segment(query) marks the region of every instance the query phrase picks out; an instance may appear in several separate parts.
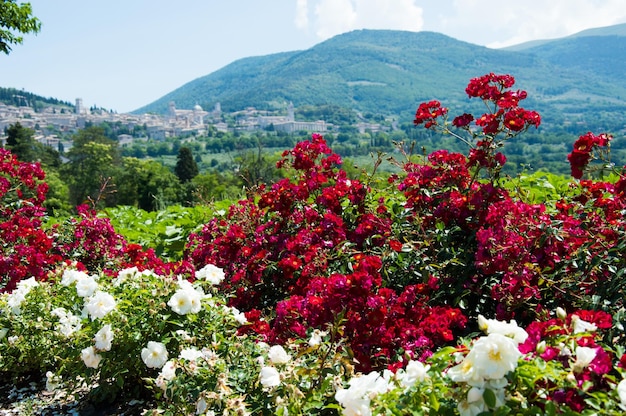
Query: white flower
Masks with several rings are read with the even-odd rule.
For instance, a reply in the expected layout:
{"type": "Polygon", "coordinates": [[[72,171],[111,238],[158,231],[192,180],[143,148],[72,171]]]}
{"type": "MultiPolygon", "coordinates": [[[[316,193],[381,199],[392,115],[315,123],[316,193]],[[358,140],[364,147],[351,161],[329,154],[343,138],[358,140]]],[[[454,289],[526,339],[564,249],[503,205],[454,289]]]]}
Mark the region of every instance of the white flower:
{"type": "Polygon", "coordinates": [[[176,367],[174,362],[170,360],[163,365],[163,366],[161,370],[160,375],[163,379],[168,380],[168,381],[174,379],[176,375],[176,367]]]}
{"type": "Polygon", "coordinates": [[[7,339],[9,345],[14,345],[19,339],[19,337],[17,336],[9,336],[7,339]]]}
{"type": "Polygon", "coordinates": [[[62,279],[60,283],[60,284],[64,286],[69,286],[80,278],[88,277],[88,276],[85,272],[74,270],[66,270],[63,272],[62,279]]]}
{"type": "Polygon", "coordinates": [[[192,339],[192,338],[187,331],[183,330],[176,330],[175,333],[180,336],[183,341],[191,341],[192,339]]]}
{"type": "Polygon", "coordinates": [[[34,277],[30,277],[32,278],[21,280],[21,281],[17,283],[16,288],[18,290],[22,290],[26,292],[27,293],[33,288],[39,286],[39,284],[34,277]]]}
{"type": "Polygon", "coordinates": [[[347,389],[338,389],[334,397],[344,408],[343,414],[353,416],[371,416],[370,400],[378,394],[384,393],[390,389],[391,385],[388,378],[382,377],[379,373],[374,371],[366,375],[357,376],[352,378],[348,383],[350,387],[347,389]]]}
{"type": "Polygon", "coordinates": [[[95,346],[98,350],[109,351],[111,348],[114,335],[110,324],[106,324],[96,333],[94,338],[95,342],[95,346]]]}
{"type": "Polygon", "coordinates": [[[597,330],[597,326],[595,324],[585,321],[581,319],[576,315],[572,315],[571,320],[573,327],[573,332],[575,333],[593,332],[597,330]]]}
{"type": "Polygon", "coordinates": [[[493,379],[489,380],[485,383],[485,387],[489,388],[495,392],[503,389],[507,386],[509,382],[506,378],[502,378],[500,379],[493,379]]]}
{"type": "Polygon", "coordinates": [[[620,402],[622,408],[626,410],[626,379],[622,379],[618,384],[616,389],[620,402]]]}
{"type": "Polygon", "coordinates": [[[92,346],[86,348],[81,351],[81,358],[87,367],[96,369],[99,365],[102,358],[101,355],[97,354],[94,347],[92,346]]]}
{"type": "Polygon", "coordinates": [[[56,329],[62,334],[67,337],[71,336],[72,334],[81,329],[82,325],[81,318],[78,316],[74,315],[63,308],[59,307],[52,310],[51,315],[59,317],[59,322],[56,326],[56,329]]]}
{"type": "Polygon", "coordinates": [[[168,361],[168,353],[166,348],[163,343],[153,341],[149,341],[146,348],[143,348],[141,352],[141,357],[146,366],[150,368],[162,368],[164,364],[168,361]]]}
{"type": "Polygon", "coordinates": [[[201,309],[201,305],[202,293],[193,289],[179,289],[172,296],[168,302],[173,311],[181,315],[184,315],[190,313],[198,313],[201,309]]]}
{"type": "Polygon", "coordinates": [[[447,371],[447,376],[452,380],[456,382],[464,382],[469,384],[472,386],[484,386],[484,379],[479,369],[474,361],[474,357],[468,354],[461,362],[447,371]]]}
{"type": "Polygon", "coordinates": [[[276,364],[285,364],[290,361],[291,357],[285,350],[281,345],[275,345],[270,348],[268,353],[268,357],[271,363],[276,364]]]}
{"type": "Polygon", "coordinates": [[[487,410],[484,401],[472,402],[468,402],[467,400],[463,400],[458,404],[457,408],[460,416],[476,416],[482,413],[487,410]]]}
{"type": "Polygon", "coordinates": [[[582,371],[589,366],[591,362],[595,359],[597,353],[596,349],[588,347],[584,347],[578,346],[575,352],[576,356],[576,360],[573,365],[573,371],[578,373],[582,371]]]}
{"type": "Polygon", "coordinates": [[[487,319],[483,316],[479,314],[478,321],[479,328],[488,334],[497,333],[512,338],[519,344],[523,343],[528,337],[527,332],[522,328],[518,326],[515,320],[511,320],[510,323],[493,319],[487,319]]]}
{"type": "Polygon", "coordinates": [[[138,267],[134,266],[135,267],[126,268],[118,272],[118,278],[124,279],[133,277],[135,274],[139,273],[138,267]]]}
{"type": "Polygon", "coordinates": [[[468,354],[460,364],[448,370],[447,374],[453,381],[462,382],[466,382],[472,386],[479,387],[483,387],[485,380],[498,380],[504,378],[505,375],[516,368],[519,359],[522,355],[513,339],[501,334],[494,333],[487,336],[481,337],[475,342],[468,354]]]}
{"type": "Polygon", "coordinates": [[[271,388],[280,385],[280,375],[278,371],[273,367],[266,367],[261,368],[260,375],[260,381],[263,386],[267,388],[271,388]]]}
{"type": "Polygon", "coordinates": [[[78,296],[85,298],[92,296],[97,289],[98,288],[98,284],[94,277],[86,274],[77,275],[76,282],[76,289],[78,296]]]}
{"type": "Polygon", "coordinates": [[[202,357],[203,357],[205,361],[210,362],[208,363],[214,362],[219,358],[218,354],[209,348],[203,348],[202,353],[202,357]]]}
{"type": "Polygon", "coordinates": [[[518,361],[522,355],[518,348],[516,343],[510,338],[501,334],[494,333],[487,336],[479,338],[473,346],[468,356],[472,356],[473,361],[479,369],[479,373],[483,379],[501,379],[508,373],[516,368],[518,361]]]}
{"type": "Polygon", "coordinates": [[[55,375],[53,372],[49,371],[47,372],[46,373],[46,390],[49,392],[55,391],[57,389],[62,385],[62,380],[61,376],[55,375]]]}
{"type": "Polygon", "coordinates": [[[199,359],[204,357],[204,354],[200,351],[194,348],[186,348],[181,351],[179,355],[179,358],[184,359],[191,362],[197,361],[199,359]]]}
{"type": "Polygon", "coordinates": [[[422,362],[414,360],[409,361],[409,362],[404,370],[399,370],[396,374],[396,378],[398,378],[403,386],[409,388],[413,386],[417,382],[422,382],[429,377],[427,373],[430,368],[430,365],[425,366],[422,362]]]}
{"type": "Polygon", "coordinates": [[[90,316],[92,321],[98,318],[102,318],[116,307],[116,302],[114,298],[111,294],[101,291],[97,291],[88,299],[85,307],[90,316]]]}
{"type": "Polygon", "coordinates": [[[309,340],[309,346],[314,347],[319,345],[323,340],[323,336],[327,335],[327,333],[318,329],[315,329],[312,334],[310,339],[309,340]]]}
{"type": "Polygon", "coordinates": [[[467,402],[472,403],[479,402],[483,401],[483,395],[485,388],[473,387],[468,391],[467,396],[467,402]]]}
{"type": "Polygon", "coordinates": [[[21,315],[21,305],[25,299],[25,294],[16,290],[12,293],[7,296],[7,304],[11,309],[13,315],[21,315]]]}
{"type": "Polygon", "coordinates": [[[113,285],[117,287],[124,283],[130,279],[134,278],[139,272],[138,268],[135,266],[136,267],[127,268],[119,271],[117,277],[113,282],[113,285]]]}
{"type": "Polygon", "coordinates": [[[231,306],[230,310],[233,315],[235,320],[240,324],[243,325],[247,323],[247,318],[245,317],[245,313],[241,312],[236,308],[231,306]]]}
{"type": "Polygon", "coordinates": [[[178,276],[177,284],[178,284],[180,290],[195,290],[195,289],[193,285],[190,281],[187,280],[182,278],[183,277],[178,276]]]}
{"type": "Polygon", "coordinates": [[[21,312],[21,305],[25,299],[26,295],[31,291],[31,289],[39,285],[33,276],[31,278],[23,280],[17,283],[16,288],[13,292],[8,295],[7,300],[7,305],[11,308],[13,315],[19,315],[21,312]]]}
{"type": "Polygon", "coordinates": [[[200,269],[201,270],[196,271],[195,276],[198,279],[203,279],[208,281],[213,285],[218,285],[224,280],[225,276],[223,269],[217,267],[211,264],[209,264],[200,269]]]}
{"type": "Polygon", "coordinates": [[[556,314],[557,318],[561,319],[565,319],[567,316],[567,312],[561,307],[557,307],[556,310],[556,314]]]}

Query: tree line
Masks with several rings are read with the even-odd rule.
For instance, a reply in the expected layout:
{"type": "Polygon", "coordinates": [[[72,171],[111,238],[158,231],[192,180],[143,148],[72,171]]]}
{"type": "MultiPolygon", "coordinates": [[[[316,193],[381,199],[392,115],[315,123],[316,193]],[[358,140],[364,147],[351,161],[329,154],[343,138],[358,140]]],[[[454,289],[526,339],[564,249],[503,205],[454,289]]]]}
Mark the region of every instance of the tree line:
{"type": "MultiPolygon", "coordinates": [[[[33,130],[16,123],[5,129],[7,147],[22,161],[40,162],[46,172],[49,189],[47,207],[55,216],[69,213],[78,205],[87,203],[98,209],[123,205],[137,207],[147,211],[159,210],[172,205],[190,206],[214,200],[237,199],[257,185],[272,183],[282,177],[282,173],[274,167],[283,150],[292,148],[296,142],[309,139],[311,133],[288,134],[268,131],[242,134],[211,131],[204,137],[172,138],[164,140],[135,140],[131,145],[120,147],[117,139],[121,126],[90,125],[70,136],[72,147],[63,153],[35,141],[33,130]]],[[[324,135],[328,143],[347,162],[354,158],[367,161],[369,156],[383,153],[393,156],[401,146],[411,146],[413,153],[425,155],[441,148],[466,154],[468,146],[453,137],[437,135],[416,129],[408,123],[393,131],[361,132],[347,126],[324,135]]],[[[566,156],[577,136],[565,128],[558,130],[532,132],[506,144],[505,153],[508,159],[504,172],[512,176],[539,170],[565,175],[570,174],[566,156]]],[[[612,149],[615,163],[623,163],[626,151],[617,146],[612,149]]],[[[344,163],[344,169],[349,171],[354,163],[344,163]]],[[[358,175],[359,170],[352,170],[351,174],[358,175]]]]}
{"type": "Polygon", "coordinates": [[[122,205],[134,206],[149,211],[161,209],[171,205],[191,205],[203,202],[241,197],[243,188],[270,181],[279,173],[273,168],[275,161],[262,152],[245,154],[233,162],[235,166],[227,170],[214,169],[200,172],[191,148],[179,145],[175,167],[171,168],[154,159],[123,156],[117,142],[106,136],[104,127],[92,126],[80,130],[72,136],[72,147],[62,154],[57,150],[39,143],[34,138],[34,131],[17,123],[6,128],[6,147],[23,162],[40,162],[46,173],[46,180],[49,186],[47,207],[53,215],[63,215],[72,211],[74,207],[86,203],[98,209],[122,205]]]}

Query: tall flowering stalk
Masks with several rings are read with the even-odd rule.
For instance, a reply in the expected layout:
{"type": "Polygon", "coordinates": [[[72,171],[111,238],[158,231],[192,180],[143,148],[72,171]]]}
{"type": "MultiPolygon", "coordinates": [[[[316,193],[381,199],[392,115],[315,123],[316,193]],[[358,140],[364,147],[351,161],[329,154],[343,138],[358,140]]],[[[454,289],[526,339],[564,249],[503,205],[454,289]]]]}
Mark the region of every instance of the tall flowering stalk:
{"type": "Polygon", "coordinates": [[[515,83],[514,77],[510,75],[498,75],[490,73],[479,77],[471,79],[465,91],[470,98],[478,98],[482,100],[487,110],[483,115],[477,116],[467,113],[454,117],[451,124],[454,128],[467,132],[470,138],[459,134],[450,129],[450,123],[447,121],[448,109],[441,106],[440,102],[435,100],[420,104],[415,114],[414,125],[424,124],[425,128],[430,129],[455,136],[470,146],[468,161],[468,167],[475,168],[477,172],[484,168],[492,180],[498,179],[500,171],[507,158],[499,150],[506,141],[517,136],[532,127],[538,128],[541,122],[541,116],[535,111],[525,109],[518,104],[527,97],[527,92],[522,90],[511,90],[515,83]]]}

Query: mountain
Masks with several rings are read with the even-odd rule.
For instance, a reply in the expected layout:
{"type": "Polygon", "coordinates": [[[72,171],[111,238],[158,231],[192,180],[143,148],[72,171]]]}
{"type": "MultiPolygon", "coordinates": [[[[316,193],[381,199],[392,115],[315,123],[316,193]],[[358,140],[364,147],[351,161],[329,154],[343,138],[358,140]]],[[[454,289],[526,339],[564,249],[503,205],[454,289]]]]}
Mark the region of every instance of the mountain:
{"type": "Polygon", "coordinates": [[[603,28],[589,29],[561,39],[541,41],[535,44],[523,44],[508,50],[514,50],[532,54],[554,65],[578,70],[590,76],[598,76],[604,80],[614,82],[618,85],[623,84],[626,78],[626,24],[612,26],[603,28]]]}
{"type": "Polygon", "coordinates": [[[580,37],[605,36],[626,36],[626,23],[620,24],[611,26],[587,29],[568,36],[564,38],[550,39],[535,40],[503,48],[504,50],[515,51],[522,51],[553,42],[558,42],[564,39],[568,39],[580,37]]]}
{"type": "Polygon", "coordinates": [[[194,80],[134,112],[166,113],[170,100],[179,108],[191,108],[196,104],[211,109],[218,101],[224,111],[237,111],[251,106],[261,109],[283,108],[288,101],[296,106],[322,104],[331,104],[375,114],[410,115],[421,101],[437,98],[454,107],[468,104],[464,90],[470,78],[490,72],[513,74],[518,81],[517,86],[529,92],[528,106],[544,113],[576,112],[582,106],[591,104],[623,112],[626,107],[626,79],[623,75],[626,58],[626,37],[619,26],[546,42],[516,50],[491,49],[454,39],[438,33],[379,30],[359,30],[339,35],[305,50],[240,59],[212,73],[194,80]]]}

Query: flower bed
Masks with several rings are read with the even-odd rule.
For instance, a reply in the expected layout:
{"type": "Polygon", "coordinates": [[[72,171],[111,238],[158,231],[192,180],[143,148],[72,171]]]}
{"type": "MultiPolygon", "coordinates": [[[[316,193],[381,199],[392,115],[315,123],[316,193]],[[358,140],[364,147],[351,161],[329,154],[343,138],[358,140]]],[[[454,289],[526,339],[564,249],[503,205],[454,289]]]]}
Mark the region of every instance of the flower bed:
{"type": "Polygon", "coordinates": [[[152,250],[129,244],[102,218],[82,207],[78,218],[45,230],[40,223],[46,183],[37,165],[24,165],[3,150],[0,180],[2,255],[0,270],[4,293],[0,298],[0,371],[5,379],[33,372],[47,375],[48,389],[80,390],[90,385],[88,399],[96,403],[119,397],[143,399],[169,414],[537,414],[622,414],[626,409],[626,390],[623,322],[626,182],[622,171],[615,171],[611,180],[581,178],[605,158],[610,136],[587,133],[576,142],[569,158],[575,180],[561,198],[532,204],[510,187],[501,170],[507,160],[501,151],[506,142],[541,124],[538,113],[519,107],[527,92],[512,89],[515,81],[510,75],[489,74],[469,81],[467,96],[483,100],[488,112],[481,115],[463,114],[448,122],[448,110],[436,100],[419,105],[414,124],[458,137],[469,145],[468,156],[441,150],[422,158],[406,153],[397,175],[348,178],[341,160],[318,134],[285,152],[278,164],[288,177],[217,214],[188,242],[183,260],[170,264],[158,258],[152,250]]]}

